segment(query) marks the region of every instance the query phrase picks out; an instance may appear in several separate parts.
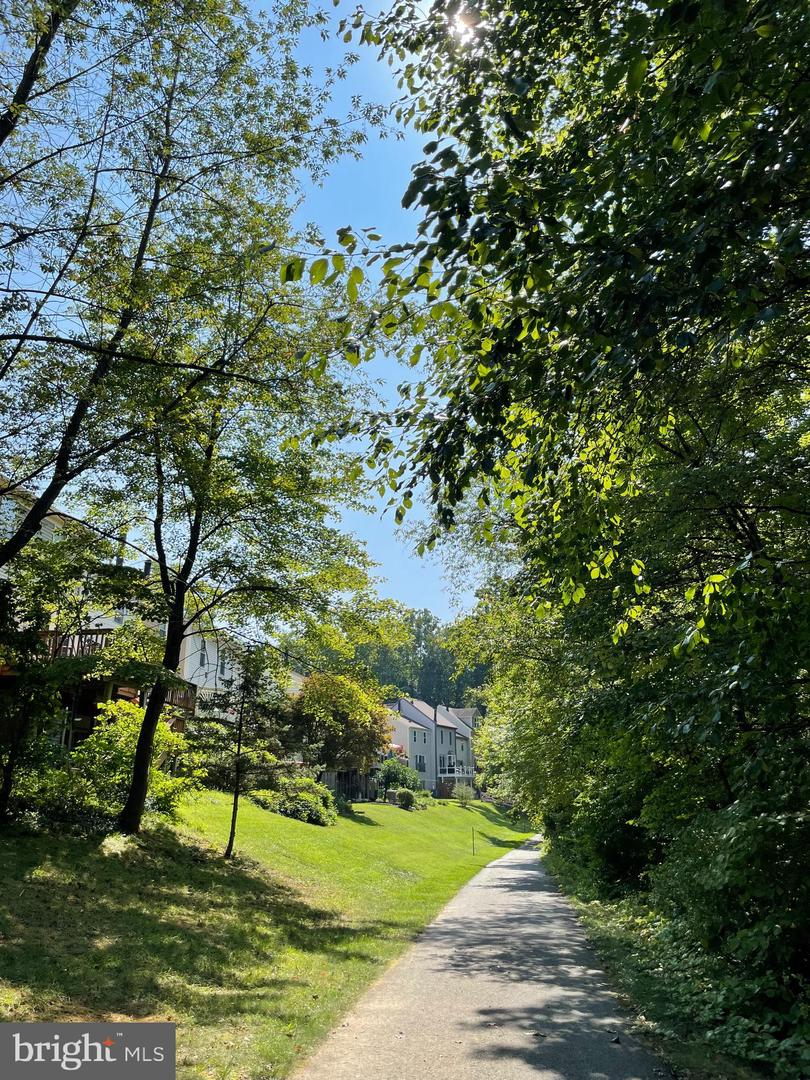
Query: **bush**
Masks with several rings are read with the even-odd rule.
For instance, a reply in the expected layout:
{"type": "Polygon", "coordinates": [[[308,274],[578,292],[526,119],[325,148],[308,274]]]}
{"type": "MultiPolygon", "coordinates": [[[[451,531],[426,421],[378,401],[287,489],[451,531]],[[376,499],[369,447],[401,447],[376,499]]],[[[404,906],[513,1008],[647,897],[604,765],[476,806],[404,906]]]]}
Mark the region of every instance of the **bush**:
{"type": "MultiPolygon", "coordinates": [[[[143,718],[143,709],[127,701],[112,701],[99,704],[100,717],[93,732],[69,755],[62,753],[61,761],[53,767],[25,772],[19,776],[14,792],[15,803],[24,809],[34,811],[50,822],[77,822],[94,829],[111,828],[124,803],[130,783],[134,753],[143,718]]],[[[166,723],[160,723],[155,733],[153,763],[150,773],[146,807],[148,811],[172,815],[184,793],[199,786],[201,774],[188,754],[187,740],[182,734],[171,731],[166,723]],[[169,760],[175,763],[180,756],[186,758],[183,775],[172,775],[161,766],[169,760]]]]}
{"type": "Polygon", "coordinates": [[[415,791],[420,789],[421,783],[419,773],[397,758],[388,758],[381,764],[377,779],[382,790],[387,793],[391,788],[405,788],[415,791]]]}
{"type": "Polygon", "coordinates": [[[414,791],[408,788],[400,788],[397,792],[397,800],[399,805],[402,809],[409,810],[413,809],[416,801],[414,791]]]}
{"type": "Polygon", "coordinates": [[[434,803],[433,797],[429,791],[422,789],[414,792],[414,809],[419,810],[425,810],[434,803]]]}
{"type": "Polygon", "coordinates": [[[251,792],[249,796],[256,804],[267,810],[311,824],[326,826],[335,825],[338,817],[333,794],[326,786],[308,777],[280,777],[277,790],[262,789],[251,792]]]}
{"type": "Polygon", "coordinates": [[[473,800],[473,791],[471,785],[462,783],[456,783],[453,789],[453,798],[463,807],[468,807],[473,800]]]}
{"type": "Polygon", "coordinates": [[[337,795],[335,798],[335,806],[336,810],[339,815],[350,814],[352,813],[353,807],[351,800],[342,795],[337,795]]]}

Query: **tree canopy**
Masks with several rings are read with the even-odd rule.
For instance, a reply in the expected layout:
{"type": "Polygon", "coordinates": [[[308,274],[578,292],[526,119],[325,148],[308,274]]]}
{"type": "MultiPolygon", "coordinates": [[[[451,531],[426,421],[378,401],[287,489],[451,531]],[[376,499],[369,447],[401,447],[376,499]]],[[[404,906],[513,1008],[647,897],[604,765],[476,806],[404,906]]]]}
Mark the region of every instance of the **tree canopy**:
{"type": "Polygon", "coordinates": [[[420,482],[433,494],[437,536],[451,527],[503,553],[485,600],[457,638],[493,664],[482,747],[487,774],[542,819],[555,844],[613,889],[656,883],[657,910],[674,915],[680,938],[727,960],[728,996],[717,1021],[719,1042],[735,1053],[777,1061],[781,1076],[800,1072],[801,1020],[791,1008],[808,970],[802,948],[808,759],[807,655],[810,631],[808,564],[808,266],[810,174],[807,168],[810,11],[796,0],[764,5],[724,0],[594,3],[518,2],[453,5],[439,1],[429,7],[401,2],[380,18],[358,12],[346,30],[401,62],[403,114],[428,140],[403,202],[421,212],[420,239],[383,263],[388,299],[382,319],[410,328],[402,353],[423,371],[404,391],[396,431],[382,418],[377,442],[401,516],[420,482]]]}

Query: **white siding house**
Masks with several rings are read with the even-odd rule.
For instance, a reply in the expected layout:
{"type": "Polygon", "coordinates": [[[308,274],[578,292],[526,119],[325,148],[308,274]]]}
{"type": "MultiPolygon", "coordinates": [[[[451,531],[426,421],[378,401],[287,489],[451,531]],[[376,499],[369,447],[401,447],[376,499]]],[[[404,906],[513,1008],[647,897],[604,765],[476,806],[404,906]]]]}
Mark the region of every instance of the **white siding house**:
{"type": "Polygon", "coordinates": [[[435,722],[429,712],[423,711],[431,708],[423,703],[419,703],[420,707],[412,699],[400,698],[388,703],[389,708],[400,715],[403,722],[407,724],[408,764],[419,773],[424,788],[433,792],[436,782],[436,775],[435,722]]]}

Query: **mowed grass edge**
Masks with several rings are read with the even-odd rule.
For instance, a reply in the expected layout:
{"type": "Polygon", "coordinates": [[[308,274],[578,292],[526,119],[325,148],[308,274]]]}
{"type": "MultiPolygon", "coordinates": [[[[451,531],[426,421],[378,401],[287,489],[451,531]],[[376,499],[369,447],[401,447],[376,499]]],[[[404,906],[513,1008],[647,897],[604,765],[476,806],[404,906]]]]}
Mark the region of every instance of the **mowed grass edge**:
{"type": "Polygon", "coordinates": [[[25,832],[0,837],[0,1020],[170,1020],[177,1023],[178,1077],[182,1080],[270,1080],[287,1075],[392,960],[478,870],[527,838],[526,826],[514,824],[490,804],[474,803],[467,810],[452,802],[437,802],[424,811],[407,812],[386,804],[364,804],[331,828],[319,828],[276,815],[242,802],[235,861],[222,861],[231,805],[226,795],[206,792],[185,803],[175,828],[154,822],[140,838],[108,837],[104,840],[25,832]]]}

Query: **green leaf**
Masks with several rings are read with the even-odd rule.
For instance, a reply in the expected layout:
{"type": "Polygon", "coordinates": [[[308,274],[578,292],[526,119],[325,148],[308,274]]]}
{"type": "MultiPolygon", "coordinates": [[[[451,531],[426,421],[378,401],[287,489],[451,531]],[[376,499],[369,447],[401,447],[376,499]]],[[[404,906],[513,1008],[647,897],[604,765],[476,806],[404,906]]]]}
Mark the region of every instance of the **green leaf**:
{"type": "Polygon", "coordinates": [[[355,266],[351,269],[347,283],[347,296],[352,303],[358,299],[358,286],[364,281],[364,272],[359,266],[355,266]]]}
{"type": "Polygon", "coordinates": [[[325,277],[327,273],[329,264],[327,258],[318,258],[310,265],[309,274],[311,284],[315,285],[321,282],[325,277]]]}
{"type": "Polygon", "coordinates": [[[283,283],[294,282],[299,281],[303,275],[305,264],[305,260],[300,257],[296,257],[283,265],[281,271],[281,279],[283,283]]]}
{"type": "Polygon", "coordinates": [[[642,56],[635,60],[628,71],[626,81],[626,85],[628,93],[633,93],[637,92],[643,83],[646,77],[648,69],[648,62],[646,58],[642,56]]]}

